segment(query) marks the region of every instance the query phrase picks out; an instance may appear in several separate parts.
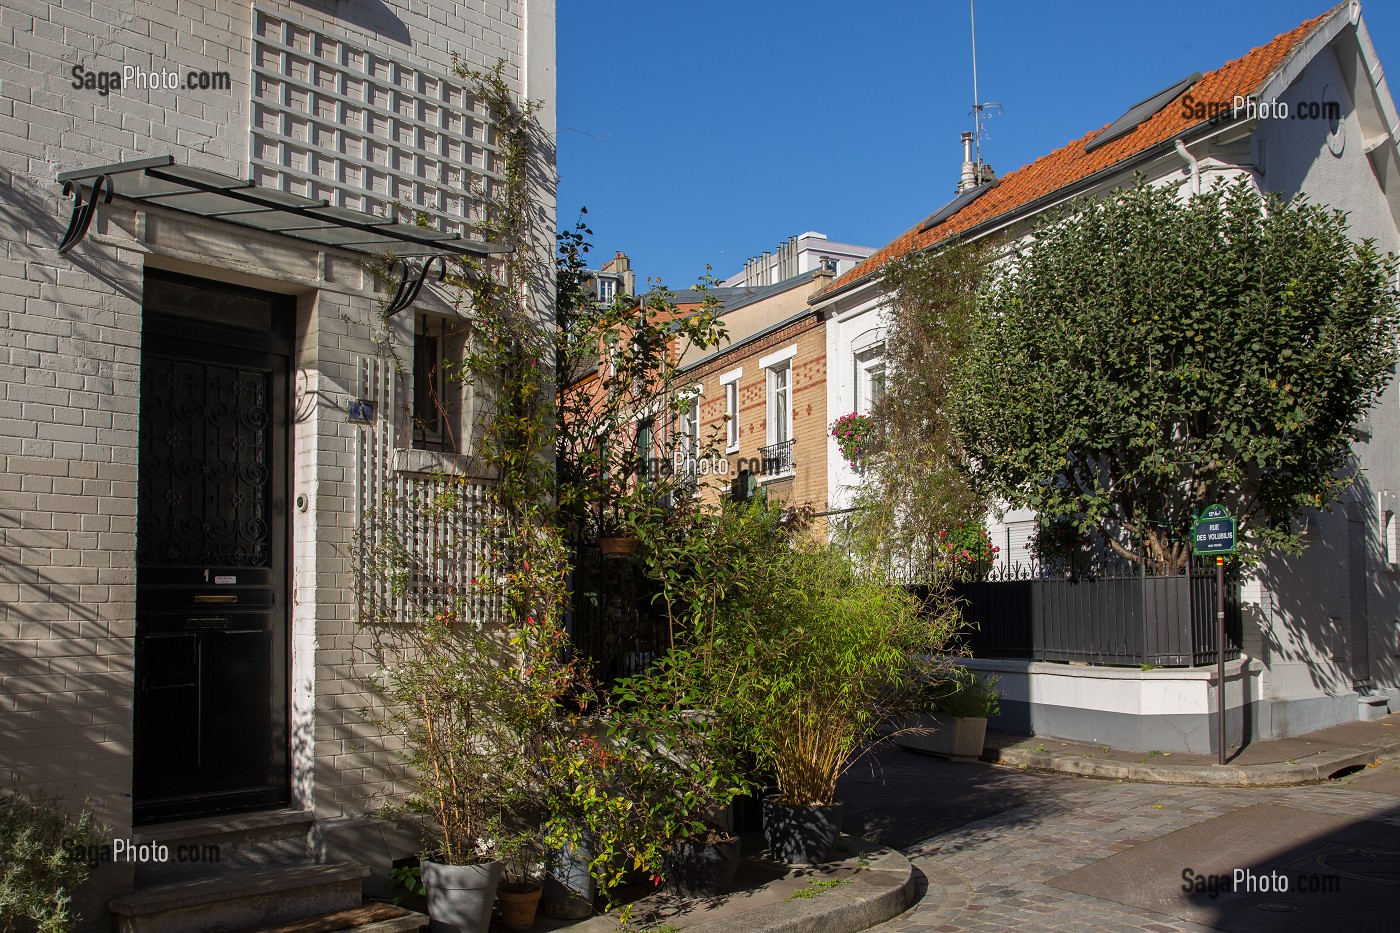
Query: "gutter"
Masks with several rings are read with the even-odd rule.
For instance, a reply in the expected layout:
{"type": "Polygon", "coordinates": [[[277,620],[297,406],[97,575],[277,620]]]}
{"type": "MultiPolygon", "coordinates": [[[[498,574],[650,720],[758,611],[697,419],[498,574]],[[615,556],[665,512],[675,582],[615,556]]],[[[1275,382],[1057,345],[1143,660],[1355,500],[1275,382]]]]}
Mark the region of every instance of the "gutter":
{"type": "Polygon", "coordinates": [[[1192,184],[1192,196],[1199,196],[1201,176],[1200,175],[1199,160],[1192,156],[1180,138],[1174,140],[1176,152],[1186,161],[1189,168],[1192,184]]]}

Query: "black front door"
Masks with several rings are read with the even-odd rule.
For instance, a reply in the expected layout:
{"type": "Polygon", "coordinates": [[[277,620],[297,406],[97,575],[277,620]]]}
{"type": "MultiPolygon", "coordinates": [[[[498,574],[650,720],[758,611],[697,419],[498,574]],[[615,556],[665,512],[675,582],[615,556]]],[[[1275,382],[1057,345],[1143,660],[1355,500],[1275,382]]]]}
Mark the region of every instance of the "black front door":
{"type": "Polygon", "coordinates": [[[147,271],[143,306],[139,459],[134,802],[137,822],[283,804],[288,800],[287,729],[289,381],[292,313],[284,297],[147,271]]]}

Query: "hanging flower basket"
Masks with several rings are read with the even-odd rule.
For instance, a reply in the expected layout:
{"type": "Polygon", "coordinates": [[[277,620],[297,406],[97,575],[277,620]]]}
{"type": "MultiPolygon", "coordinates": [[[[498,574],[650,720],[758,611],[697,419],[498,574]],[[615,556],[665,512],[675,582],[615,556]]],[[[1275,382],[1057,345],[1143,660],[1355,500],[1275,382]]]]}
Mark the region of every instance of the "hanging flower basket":
{"type": "Polygon", "coordinates": [[[870,416],[852,412],[837,419],[830,427],[831,436],[835,438],[843,457],[854,470],[863,470],[876,432],[874,420],[870,416]]]}

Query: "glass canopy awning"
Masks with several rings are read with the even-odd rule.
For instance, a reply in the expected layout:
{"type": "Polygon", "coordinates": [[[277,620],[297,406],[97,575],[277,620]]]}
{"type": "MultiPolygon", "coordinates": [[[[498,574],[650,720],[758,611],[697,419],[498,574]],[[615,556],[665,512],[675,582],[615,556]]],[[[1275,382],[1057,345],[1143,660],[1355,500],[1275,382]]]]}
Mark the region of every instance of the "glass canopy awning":
{"type": "Polygon", "coordinates": [[[56,179],[64,184],[64,193],[73,199],[73,215],[58,251],[64,254],[84,238],[99,199],[108,204],[114,195],[139,203],[166,208],[266,232],[276,233],[319,246],[333,247],[376,256],[390,254],[401,259],[462,255],[480,256],[511,252],[511,247],[466,239],[458,235],[403,223],[286,192],[258,186],[251,181],[206,169],[175,165],[173,156],[168,155],[60,173],[56,179]]]}

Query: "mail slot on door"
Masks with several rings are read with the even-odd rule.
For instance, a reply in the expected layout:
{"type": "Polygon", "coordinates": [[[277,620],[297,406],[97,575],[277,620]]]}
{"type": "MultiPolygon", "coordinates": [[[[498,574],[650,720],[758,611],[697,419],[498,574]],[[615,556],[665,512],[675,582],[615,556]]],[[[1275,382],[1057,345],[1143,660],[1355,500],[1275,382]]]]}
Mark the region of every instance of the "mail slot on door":
{"type": "Polygon", "coordinates": [[[217,607],[221,611],[265,611],[275,606],[275,590],[270,586],[243,586],[218,588],[208,587],[162,587],[147,587],[142,594],[143,602],[149,607],[155,609],[169,609],[199,607],[217,607]]]}
{"type": "Polygon", "coordinates": [[[243,632],[267,632],[272,630],[274,614],[269,610],[254,611],[229,611],[221,607],[212,611],[191,607],[184,611],[164,610],[150,613],[143,618],[143,635],[205,634],[215,636],[220,636],[243,632]]]}

